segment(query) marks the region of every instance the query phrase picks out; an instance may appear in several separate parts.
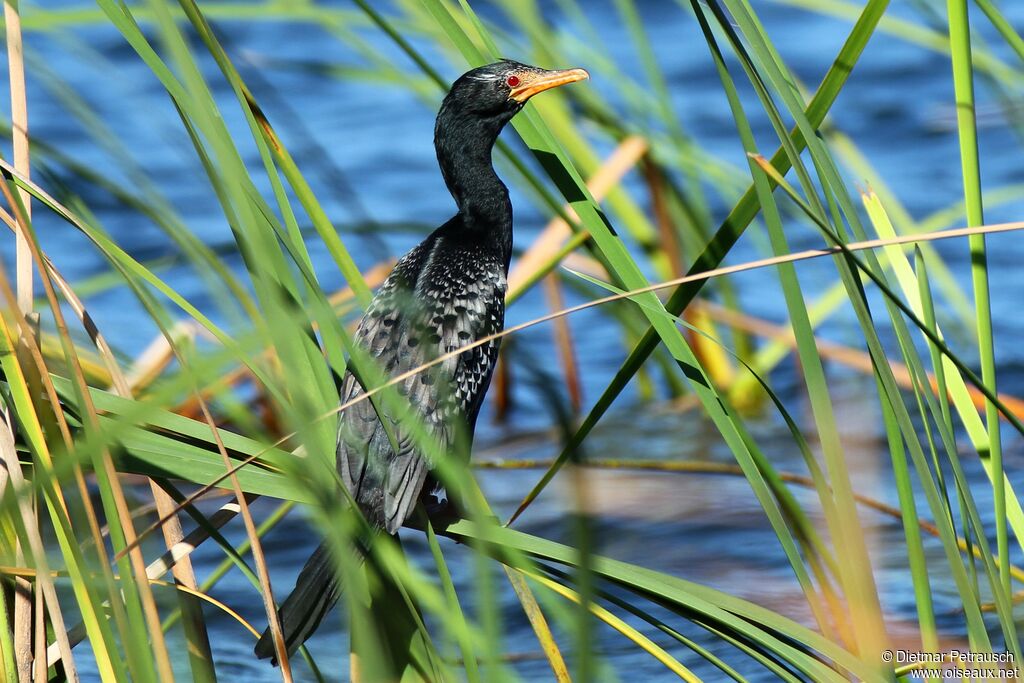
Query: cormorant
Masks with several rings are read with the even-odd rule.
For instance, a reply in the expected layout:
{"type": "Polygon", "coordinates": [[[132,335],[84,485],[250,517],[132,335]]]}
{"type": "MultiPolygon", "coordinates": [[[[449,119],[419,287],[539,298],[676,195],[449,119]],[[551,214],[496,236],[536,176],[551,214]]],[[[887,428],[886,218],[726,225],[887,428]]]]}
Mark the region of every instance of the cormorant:
{"type": "MultiPolygon", "coordinates": [[[[512,249],[513,222],[508,190],[493,170],[491,152],[500,131],[535,93],[589,77],[583,69],[547,70],[507,60],[469,70],[456,81],[445,98],[436,119],[434,143],[443,178],[459,209],[455,215],[400,259],[369,305],[358,327],[356,340],[391,377],[503,329],[506,280],[512,249]]],[[[424,494],[431,494],[437,486],[430,476],[428,462],[393,416],[387,416],[393,427],[385,430],[372,403],[366,399],[340,412],[336,462],[343,482],[371,526],[395,534],[424,494]]],[[[453,449],[460,430],[470,438],[497,358],[499,344],[496,340],[459,355],[397,385],[424,426],[439,443],[453,449]]],[[[288,653],[293,653],[313,632],[339,596],[340,588],[327,547],[322,544],[308,560],[279,612],[288,653]]],[[[342,379],[341,402],[350,401],[364,390],[351,371],[342,379]]],[[[259,658],[275,657],[273,640],[268,627],[254,649],[259,658]]]]}

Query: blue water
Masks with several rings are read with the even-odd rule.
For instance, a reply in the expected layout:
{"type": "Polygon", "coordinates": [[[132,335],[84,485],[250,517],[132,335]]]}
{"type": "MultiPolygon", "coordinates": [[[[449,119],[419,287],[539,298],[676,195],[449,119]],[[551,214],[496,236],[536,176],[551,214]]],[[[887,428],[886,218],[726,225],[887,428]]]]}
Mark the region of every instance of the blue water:
{"type": "MultiPolygon", "coordinates": [[[[220,22],[216,28],[362,268],[401,253],[453,211],[436,167],[431,140],[437,92],[428,101],[380,80],[335,78],[328,70],[363,66],[360,54],[320,28],[301,22],[220,22]]],[[[29,34],[31,132],[36,141],[134,186],[137,168],[180,214],[194,234],[212,246],[231,244],[231,234],[171,104],[159,83],[114,30],[101,24],[58,32],[29,34]],[[118,151],[103,150],[68,108],[67,95],[84,101],[120,141],[118,151]]],[[[742,477],[599,472],[588,474],[596,509],[598,551],[713,586],[806,621],[810,618],[776,540],[742,477]]],[[[881,32],[872,41],[833,109],[830,123],[852,139],[913,217],[921,219],[952,204],[961,193],[949,59],[881,32]]],[[[710,153],[736,170],[746,167],[731,116],[695,21],[673,2],[643,3],[642,13],[683,127],[710,153]]],[[[642,404],[628,391],[587,446],[592,457],[733,460],[713,428],[694,411],[674,411],[642,404]]],[[[856,489],[893,504],[894,497],[873,380],[830,364],[831,386],[856,489]]],[[[785,60],[810,88],[820,80],[845,37],[849,23],[761,1],[756,7],[785,60]]],[[[1021,241],[1015,234],[989,238],[998,359],[1006,393],[1024,394],[1024,354],[1020,346],[1021,241]]],[[[120,245],[143,261],[174,252],[175,247],[155,225],[42,154],[34,170],[43,187],[77,193],[120,245]]],[[[479,458],[551,458],[559,446],[542,433],[553,425],[550,411],[525,370],[517,374],[515,409],[504,423],[482,416],[477,445],[479,458]]],[[[915,609],[901,548],[902,531],[894,520],[866,510],[862,516],[894,640],[913,643],[915,609]]],[[[582,361],[585,405],[596,399],[625,355],[617,329],[598,311],[588,311],[570,319],[582,361]]],[[[1019,132],[1002,115],[993,94],[981,85],[983,183],[991,189],[1023,182],[1019,132]]],[[[90,312],[117,349],[134,356],[159,333],[129,292],[115,289],[89,298],[90,312]]],[[[221,680],[277,681],[277,673],[251,656],[252,642],[233,620],[211,608],[208,615],[221,680]]],[[[35,223],[50,256],[72,283],[108,270],[104,259],[81,235],[39,209],[35,223]]],[[[278,592],[286,590],[311,548],[301,516],[292,514],[265,542],[278,592]]],[[[550,673],[510,592],[500,595],[513,667],[528,680],[544,680],[550,673]]],[[[586,12],[613,59],[642,82],[642,65],[611,3],[587,2],[586,12]]],[[[666,675],[664,668],[601,627],[597,652],[620,677],[651,681],[666,675]]],[[[783,322],[787,311],[773,271],[756,271],[733,280],[748,313],[783,322]]],[[[518,528],[560,540],[572,539],[565,521],[567,492],[556,482],[524,517],[518,528]]],[[[772,414],[752,416],[749,428],[780,471],[803,471],[787,429],[772,414]]],[[[538,471],[481,472],[481,478],[498,513],[509,513],[539,475],[538,471]]],[[[335,615],[309,644],[330,679],[346,679],[340,619],[335,615]]],[[[212,592],[261,628],[265,619],[254,589],[237,573],[231,573],[212,592]]],[[[210,60],[201,60],[247,163],[260,163],[232,97],[210,60]]],[[[223,324],[201,279],[187,267],[172,265],[160,274],[191,301],[223,324]]],[[[953,643],[963,631],[949,577],[939,572],[934,583],[940,625],[953,643]]],[[[772,379],[793,415],[811,424],[795,365],[787,360],[772,379]]],[[[527,244],[546,220],[525,195],[513,187],[518,244],[527,244]]],[[[852,311],[844,307],[823,328],[824,337],[860,348],[864,343],[852,311]]],[[[798,271],[809,298],[837,279],[831,260],[800,264],[798,271]]],[[[967,243],[952,241],[935,245],[966,292],[970,292],[967,243]]],[[[411,77],[417,70],[380,33],[359,28],[358,35],[411,77]]],[[[310,240],[311,253],[323,286],[331,291],[345,284],[319,241],[310,240]]],[[[450,564],[472,606],[472,569],[465,549],[449,543],[450,564]]],[[[728,261],[735,263],[762,255],[767,236],[756,226],[739,243],[728,261]]],[[[734,663],[744,675],[756,676],[757,667],[728,653],[728,648],[674,619],[672,623],[734,663]]],[[[547,310],[543,297],[533,292],[508,311],[509,325],[531,319],[547,310]]],[[[822,240],[812,228],[790,220],[786,232],[793,250],[818,246],[822,240]]],[[[1007,431],[1007,464],[1012,482],[1022,487],[1020,437],[1007,431]]],[[[549,349],[551,329],[537,326],[520,334],[517,342],[525,351],[549,349]]],[[[986,209],[989,223],[1019,219],[1023,203],[1017,198],[986,209]]],[[[955,348],[969,349],[969,337],[947,307],[940,311],[955,348]]],[[[653,635],[700,675],[719,678],[702,660],[653,635]]],[[[597,71],[587,87],[621,105],[617,89],[597,71]]],[[[200,577],[221,559],[217,550],[204,548],[194,555],[200,577]]],[[[979,19],[978,28],[1008,65],[1019,66],[979,19]]],[[[462,70],[417,40],[448,78],[462,70]]],[[[765,153],[774,149],[767,120],[753,120],[765,153]]],[[[411,532],[404,539],[415,559],[427,561],[422,539],[411,532]]],[[[725,214],[733,198],[712,198],[713,228],[725,214]]],[[[1024,5],[1010,3],[1004,8],[1017,25],[1024,24],[1024,5]]],[[[563,23],[569,44],[577,30],[547,6],[552,21],[563,23]]],[[[895,2],[893,16],[916,17],[906,2],[895,2]]],[[[944,563],[939,545],[927,542],[937,567],[944,563]]],[[[513,46],[506,55],[530,62],[530,55],[513,46]]],[[[237,521],[226,529],[229,539],[243,538],[237,521]]],[[[573,65],[588,66],[585,50],[577,49],[573,65]]],[[[977,502],[984,511],[990,506],[982,485],[977,502]]],[[[637,197],[647,196],[636,178],[629,178],[637,197]]],[[[850,169],[849,180],[864,185],[864,177],[850,169]]],[[[649,122],[637,119],[630,123],[642,132],[649,122]]],[[[271,501],[260,501],[256,511],[270,510],[271,501]]],[[[484,11],[499,22],[500,11],[484,11]]]]}

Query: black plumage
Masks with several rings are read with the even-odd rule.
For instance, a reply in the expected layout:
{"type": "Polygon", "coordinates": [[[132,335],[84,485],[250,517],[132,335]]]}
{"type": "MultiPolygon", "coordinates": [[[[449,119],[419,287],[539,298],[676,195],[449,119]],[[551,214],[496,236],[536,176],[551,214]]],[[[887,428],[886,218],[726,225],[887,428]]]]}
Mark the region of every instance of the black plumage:
{"type": "MultiPolygon", "coordinates": [[[[400,259],[373,299],[358,327],[357,340],[386,374],[393,377],[503,329],[506,280],[512,247],[512,209],[507,190],[494,171],[491,159],[492,147],[505,124],[538,92],[588,77],[582,69],[550,71],[507,60],[468,71],[453,84],[436,119],[434,142],[443,178],[457,205],[458,213],[400,259]]],[[[403,428],[401,416],[385,413],[386,429],[370,401],[360,401],[340,413],[336,463],[343,482],[371,526],[395,534],[424,495],[432,491],[431,464],[403,428]]],[[[457,445],[468,445],[497,358],[499,341],[493,341],[460,354],[401,382],[397,388],[433,439],[445,447],[446,457],[468,457],[468,450],[457,445]]],[[[341,592],[328,554],[322,545],[301,570],[295,589],[279,610],[289,654],[310,636],[341,592]]],[[[349,372],[343,380],[339,399],[345,403],[364,391],[356,376],[349,372]]],[[[269,628],[255,647],[260,658],[275,656],[269,628]]]]}

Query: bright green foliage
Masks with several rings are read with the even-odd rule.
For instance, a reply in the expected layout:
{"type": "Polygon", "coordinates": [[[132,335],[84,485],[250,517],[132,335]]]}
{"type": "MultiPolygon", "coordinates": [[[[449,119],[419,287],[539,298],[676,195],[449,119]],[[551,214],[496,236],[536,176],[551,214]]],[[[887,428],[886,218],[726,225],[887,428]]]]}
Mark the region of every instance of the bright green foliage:
{"type": "MultiPolygon", "coordinates": [[[[115,31],[178,112],[177,142],[196,162],[232,236],[226,245],[205,245],[136,161],[137,154],[47,64],[27,53],[27,80],[54,93],[91,141],[120,165],[116,173],[82,164],[43,140],[34,141],[31,179],[5,161],[4,220],[24,233],[36,257],[39,324],[16,313],[17,278],[0,267],[0,401],[10,420],[0,426],[0,524],[0,562],[7,594],[18,575],[44,596],[51,677],[70,676],[84,659],[103,681],[218,680],[198,602],[234,567],[252,583],[251,604],[282,599],[284,581],[270,582],[261,539],[299,502],[336,551],[352,641],[314,659],[306,650],[281,672],[300,681],[338,670],[350,651],[359,680],[517,680],[507,619],[494,595],[514,589],[555,680],[630,679],[599,646],[611,634],[682,680],[733,680],[894,681],[906,673],[882,658],[894,645],[864,522],[865,491],[857,491],[817,327],[844,308],[860,328],[888,449],[906,573],[912,586],[922,648],[934,652],[955,637],[979,651],[1022,653],[1013,607],[1022,574],[1012,561],[1024,547],[1024,509],[1005,471],[1002,428],[1024,433],[1012,401],[999,395],[985,235],[969,235],[972,292],[963,292],[937,250],[926,244],[850,250],[847,244],[876,237],[888,241],[955,225],[983,226],[983,208],[1010,201],[1022,188],[983,186],[974,90],[983,83],[1001,97],[1020,91],[1022,76],[1003,56],[1024,59],[1024,42],[994,0],[948,0],[945,14],[923,8],[920,22],[889,16],[888,0],[775,0],[849,22],[838,53],[822,57],[820,83],[801,84],[750,0],[679,1],[673,11],[699,26],[704,43],[686,46],[709,60],[747,158],[716,159],[686,127],[638,1],[613,2],[641,68],[633,74],[613,62],[580,1],[557,0],[559,26],[539,0],[450,0],[396,0],[392,3],[228,2],[98,0],[97,7],[21,8],[24,36],[60,37],[91,60],[107,59],[73,38],[75,29],[115,31]],[[623,338],[623,362],[585,415],[562,419],[563,442],[506,524],[498,523],[472,472],[450,462],[412,416],[404,426],[438,465],[437,476],[460,497],[464,519],[445,525],[419,519],[433,563],[411,564],[396,539],[371,535],[341,489],[333,465],[337,397],[335,379],[351,362],[373,390],[364,399],[396,413],[408,406],[377,365],[351,342],[351,326],[377,285],[356,267],[352,226],[333,224],[299,154],[284,143],[218,29],[223,21],[314,25],[363,59],[364,66],[327,72],[324,77],[372,81],[406,89],[435,108],[450,75],[505,55],[550,66],[586,65],[595,84],[546,95],[523,110],[495,155],[505,178],[546,215],[562,218],[572,234],[511,292],[510,304],[544,280],[593,300],[614,291],[603,320],[623,338]],[[632,386],[649,399],[661,385],[697,408],[679,419],[704,420],[735,461],[807,605],[808,621],[646,566],[645,557],[611,560],[595,551],[594,520],[587,507],[586,447],[616,399],[632,386]],[[864,155],[827,120],[871,40],[882,35],[948,56],[955,109],[963,192],[934,215],[916,222],[864,155]],[[755,347],[731,278],[687,279],[660,297],[651,284],[721,267],[747,233],[775,258],[790,255],[794,224],[812,229],[831,253],[832,281],[810,291],[796,261],[773,265],[788,318],[785,331],[755,347]],[[177,602],[155,521],[122,486],[125,474],[144,475],[174,499],[186,533],[224,553],[221,565],[177,602]],[[111,350],[78,304],[111,289],[129,293],[159,336],[168,362],[143,369],[111,350]],[[167,257],[143,263],[112,238],[87,205],[43,169],[52,163],[149,221],[175,245],[167,257]],[[109,272],[69,285],[41,247],[17,191],[32,194],[34,215],[55,216],[74,227],[109,264],[109,272]],[[572,543],[560,543],[515,528],[518,518],[556,478],[570,494],[572,543]],[[787,445],[801,456],[812,495],[798,496],[748,424],[748,411],[760,409],[786,425],[787,445]],[[634,176],[596,197],[586,181],[601,172],[603,152],[631,136],[644,137],[649,149],[634,176]],[[792,350],[800,364],[799,389],[811,410],[804,420],[772,390],[772,373],[792,350]],[[230,504],[213,514],[192,504],[215,489],[246,501],[262,495],[286,501],[262,521],[230,504]],[[213,303],[207,311],[169,283],[166,271],[188,267],[213,303]],[[947,634],[937,625],[936,588],[942,584],[960,604],[959,632],[947,634]],[[461,583],[454,580],[447,538],[466,544],[473,559],[461,583]],[[710,293],[725,304],[720,320],[694,313],[710,293]],[[999,46],[977,40],[967,20],[988,21],[999,46]],[[220,529],[226,522],[246,526],[247,540],[236,548],[220,529]],[[952,326],[967,321],[973,346],[947,342],[952,326]],[[979,458],[991,491],[968,477],[965,462],[979,458]],[[571,253],[593,270],[587,275],[558,267],[571,253]],[[349,292],[338,299],[322,285],[341,275],[349,292]],[[352,544],[369,542],[368,561],[353,561],[352,544]],[[171,643],[183,641],[191,656],[177,661],[171,643]],[[871,181],[859,197],[851,177],[871,181]]],[[[17,677],[15,609],[0,599],[0,669],[5,680],[17,677]]],[[[212,602],[238,620],[235,638],[253,637],[232,606],[212,602]]]]}

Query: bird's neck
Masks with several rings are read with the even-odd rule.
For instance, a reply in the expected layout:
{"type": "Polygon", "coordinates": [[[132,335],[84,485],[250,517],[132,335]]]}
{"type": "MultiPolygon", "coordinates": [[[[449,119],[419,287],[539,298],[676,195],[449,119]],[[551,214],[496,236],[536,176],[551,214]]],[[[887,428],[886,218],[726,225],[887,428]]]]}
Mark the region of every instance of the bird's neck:
{"type": "Polygon", "coordinates": [[[503,125],[467,117],[439,118],[435,134],[435,144],[438,160],[446,185],[456,202],[463,227],[510,254],[512,235],[512,209],[507,189],[495,172],[491,157],[493,146],[503,125]]]}

